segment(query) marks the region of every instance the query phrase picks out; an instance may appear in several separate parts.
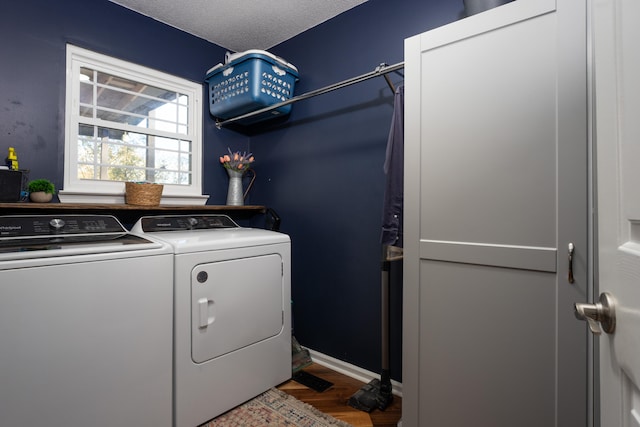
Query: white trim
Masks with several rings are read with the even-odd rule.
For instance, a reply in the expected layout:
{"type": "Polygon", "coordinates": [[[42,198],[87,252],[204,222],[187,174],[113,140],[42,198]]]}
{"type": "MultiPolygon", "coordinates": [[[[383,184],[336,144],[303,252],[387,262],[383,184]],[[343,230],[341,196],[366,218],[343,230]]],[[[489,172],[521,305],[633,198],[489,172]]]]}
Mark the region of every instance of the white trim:
{"type": "MultiPolygon", "coordinates": [[[[372,372],[346,362],[305,347],[309,352],[313,362],[350,377],[362,382],[367,383],[374,379],[380,379],[380,374],[372,372]]],[[[402,383],[392,380],[391,381],[393,394],[402,397],[402,383]]]]}
{"type": "MultiPolygon", "coordinates": [[[[125,197],[124,193],[110,193],[90,194],[83,192],[77,192],[61,190],[58,194],[60,201],[64,203],[80,204],[84,203],[91,204],[125,204],[125,197]]],[[[177,195],[167,194],[163,191],[160,205],[205,205],[209,197],[208,195],[187,195],[183,196],[177,195]]]]}

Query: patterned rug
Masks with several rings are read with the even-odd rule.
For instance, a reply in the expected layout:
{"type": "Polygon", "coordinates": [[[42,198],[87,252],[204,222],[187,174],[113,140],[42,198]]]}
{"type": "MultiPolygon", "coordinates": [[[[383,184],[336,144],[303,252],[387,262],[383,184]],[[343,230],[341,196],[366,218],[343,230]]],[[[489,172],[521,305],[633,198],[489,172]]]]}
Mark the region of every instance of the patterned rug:
{"type": "Polygon", "coordinates": [[[277,389],[273,388],[264,393],[199,427],[264,427],[268,426],[289,427],[351,427],[350,425],[321,412],[309,405],[277,389]]]}

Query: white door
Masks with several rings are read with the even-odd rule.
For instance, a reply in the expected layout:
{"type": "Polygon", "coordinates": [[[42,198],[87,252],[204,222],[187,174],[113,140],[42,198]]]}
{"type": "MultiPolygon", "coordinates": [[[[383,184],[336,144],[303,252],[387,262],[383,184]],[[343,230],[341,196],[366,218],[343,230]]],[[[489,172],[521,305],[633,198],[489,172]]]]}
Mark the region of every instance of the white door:
{"type": "Polygon", "coordinates": [[[615,301],[616,324],[613,333],[600,335],[601,427],[640,426],[640,193],[640,49],[637,44],[640,39],[640,0],[594,0],[592,9],[595,92],[596,160],[597,204],[599,291],[609,293],[615,301]]]}
{"type": "Polygon", "coordinates": [[[584,0],[519,0],[413,37],[405,41],[405,237],[403,321],[403,425],[421,427],[478,426],[497,427],[586,427],[587,423],[587,333],[573,315],[572,302],[586,299],[588,250],[587,155],[587,106],[586,6],[584,0]],[[575,248],[573,262],[574,282],[569,282],[568,244],[575,248]]]}

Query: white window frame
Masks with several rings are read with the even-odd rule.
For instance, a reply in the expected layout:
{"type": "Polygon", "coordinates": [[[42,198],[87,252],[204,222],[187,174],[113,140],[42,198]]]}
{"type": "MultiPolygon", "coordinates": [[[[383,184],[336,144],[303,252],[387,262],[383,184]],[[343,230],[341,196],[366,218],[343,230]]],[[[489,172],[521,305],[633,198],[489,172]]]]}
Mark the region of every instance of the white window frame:
{"type": "Polygon", "coordinates": [[[125,182],[90,180],[82,180],[78,178],[78,134],[79,124],[84,123],[79,114],[80,90],[80,68],[85,67],[188,95],[189,100],[188,105],[189,116],[188,121],[188,132],[192,142],[191,184],[185,185],[164,184],[161,204],[204,205],[209,197],[202,194],[202,84],[197,83],[162,72],[68,44],[66,58],[65,146],[64,165],[64,187],[59,193],[60,202],[69,203],[124,203],[125,182]]]}

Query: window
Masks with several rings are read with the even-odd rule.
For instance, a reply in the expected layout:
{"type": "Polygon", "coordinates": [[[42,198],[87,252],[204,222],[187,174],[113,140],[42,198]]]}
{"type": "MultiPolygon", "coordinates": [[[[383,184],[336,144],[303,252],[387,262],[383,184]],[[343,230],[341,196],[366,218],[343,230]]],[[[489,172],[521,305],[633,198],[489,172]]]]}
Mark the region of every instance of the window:
{"type": "Polygon", "coordinates": [[[202,85],[144,67],[68,45],[67,52],[65,159],[64,189],[59,193],[62,202],[124,203],[124,181],[151,182],[164,185],[162,203],[179,204],[204,204],[208,196],[202,196],[201,181],[201,163],[202,143],[201,139],[202,85]]]}

